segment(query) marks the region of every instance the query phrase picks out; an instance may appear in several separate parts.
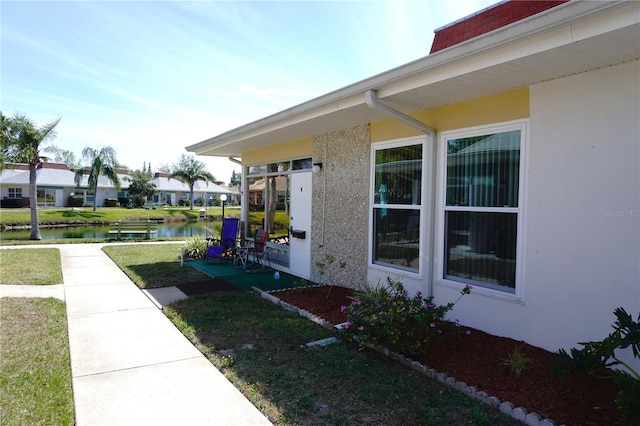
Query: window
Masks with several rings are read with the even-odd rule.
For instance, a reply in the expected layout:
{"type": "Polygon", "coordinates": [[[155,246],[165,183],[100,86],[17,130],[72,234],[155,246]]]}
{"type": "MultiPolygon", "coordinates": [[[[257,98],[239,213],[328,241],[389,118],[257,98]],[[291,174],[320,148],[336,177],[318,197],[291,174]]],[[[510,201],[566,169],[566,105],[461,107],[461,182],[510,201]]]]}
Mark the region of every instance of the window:
{"type": "Polygon", "coordinates": [[[37,189],[37,200],[38,206],[45,207],[55,206],[55,189],[37,189]]]}
{"type": "Polygon", "coordinates": [[[85,204],[93,204],[95,198],[93,189],[86,189],[85,191],[84,189],[84,193],[85,201],[84,199],[85,204]]]}
{"type": "Polygon", "coordinates": [[[443,151],[446,155],[445,166],[445,184],[443,214],[444,238],[444,268],[443,275],[445,279],[515,293],[517,272],[516,267],[521,209],[521,170],[524,124],[520,124],[457,134],[453,132],[443,135],[444,143],[443,151]]]}
{"type": "Polygon", "coordinates": [[[8,198],[11,199],[21,199],[22,197],[22,188],[8,188],[8,198]]]}
{"type": "Polygon", "coordinates": [[[373,149],[373,157],[372,162],[374,166],[371,191],[372,207],[372,263],[418,273],[420,268],[420,233],[423,180],[423,165],[424,149],[423,142],[418,143],[414,140],[379,145],[373,149]]]}
{"type": "Polygon", "coordinates": [[[248,189],[246,196],[250,214],[247,216],[245,236],[250,239],[258,229],[266,229],[269,233],[269,245],[271,262],[289,266],[289,211],[291,174],[299,172],[310,172],[312,165],[312,158],[297,159],[249,166],[244,180],[245,184],[244,188],[248,189]]]}

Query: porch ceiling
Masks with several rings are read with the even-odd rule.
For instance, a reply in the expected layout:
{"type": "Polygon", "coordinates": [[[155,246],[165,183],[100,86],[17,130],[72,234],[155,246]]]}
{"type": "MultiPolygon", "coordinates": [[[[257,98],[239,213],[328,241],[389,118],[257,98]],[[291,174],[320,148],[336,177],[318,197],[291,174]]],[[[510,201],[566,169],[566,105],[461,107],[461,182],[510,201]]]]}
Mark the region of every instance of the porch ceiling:
{"type": "Polygon", "coordinates": [[[442,51],[254,122],[186,148],[200,155],[227,156],[241,156],[242,152],[356,125],[389,118],[385,114],[366,105],[364,94],[367,90],[376,90],[380,101],[407,114],[481,97],[567,76],[640,59],[640,4],[635,2],[620,3],[602,2],[570,2],[558,8],[442,51]]]}

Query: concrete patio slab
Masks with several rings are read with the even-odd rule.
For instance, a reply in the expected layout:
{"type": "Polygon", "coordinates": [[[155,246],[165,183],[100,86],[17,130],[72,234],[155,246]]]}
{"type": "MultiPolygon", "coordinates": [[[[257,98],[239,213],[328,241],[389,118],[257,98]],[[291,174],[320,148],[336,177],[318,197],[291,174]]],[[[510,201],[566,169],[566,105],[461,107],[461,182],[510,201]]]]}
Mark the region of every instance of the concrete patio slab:
{"type": "Polygon", "coordinates": [[[162,288],[152,289],[146,289],[141,291],[160,309],[178,300],[186,299],[188,296],[181,291],[175,286],[162,288]]]}

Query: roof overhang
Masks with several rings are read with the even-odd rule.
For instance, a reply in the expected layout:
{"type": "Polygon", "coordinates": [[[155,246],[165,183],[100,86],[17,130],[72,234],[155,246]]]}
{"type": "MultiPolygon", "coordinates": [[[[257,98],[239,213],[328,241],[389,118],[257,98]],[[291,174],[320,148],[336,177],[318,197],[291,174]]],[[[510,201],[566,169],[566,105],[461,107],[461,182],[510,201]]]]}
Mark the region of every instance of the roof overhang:
{"type": "Polygon", "coordinates": [[[366,90],[375,90],[379,100],[405,114],[431,109],[618,64],[638,60],[640,56],[640,3],[632,1],[593,2],[574,0],[557,7],[391,70],[369,78],[185,148],[199,155],[239,157],[243,152],[320,134],[335,130],[389,118],[383,112],[366,106],[365,95],[366,90]]]}

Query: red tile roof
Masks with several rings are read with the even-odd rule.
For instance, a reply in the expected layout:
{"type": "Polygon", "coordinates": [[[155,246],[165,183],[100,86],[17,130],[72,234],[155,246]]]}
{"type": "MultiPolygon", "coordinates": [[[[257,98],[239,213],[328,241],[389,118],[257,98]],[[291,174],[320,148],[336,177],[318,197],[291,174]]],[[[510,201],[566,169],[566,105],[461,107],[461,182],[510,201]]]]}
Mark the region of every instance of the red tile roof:
{"type": "Polygon", "coordinates": [[[495,5],[441,28],[436,30],[435,35],[430,53],[434,53],[512,23],[565,3],[570,0],[553,1],[555,0],[541,1],[533,0],[529,1],[515,0],[498,3],[495,5]]]}

